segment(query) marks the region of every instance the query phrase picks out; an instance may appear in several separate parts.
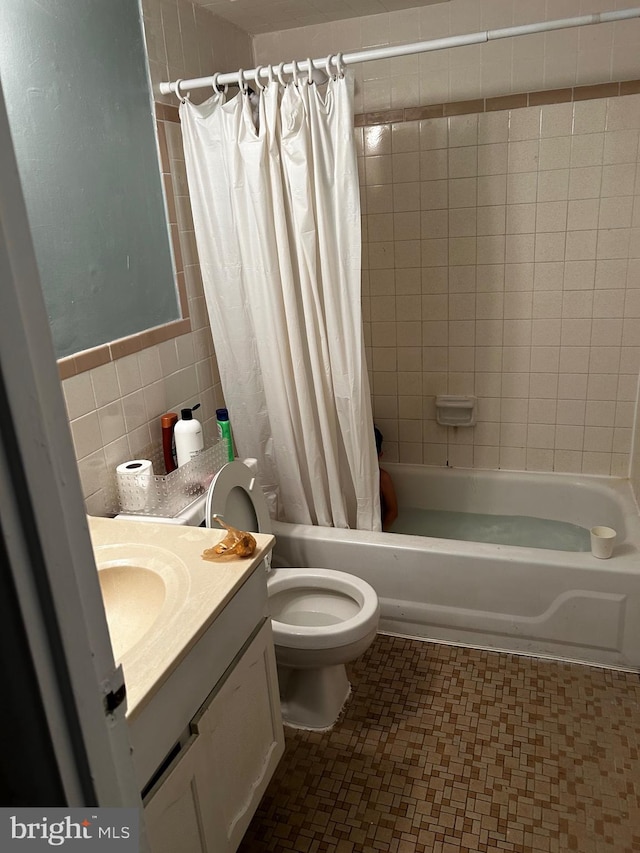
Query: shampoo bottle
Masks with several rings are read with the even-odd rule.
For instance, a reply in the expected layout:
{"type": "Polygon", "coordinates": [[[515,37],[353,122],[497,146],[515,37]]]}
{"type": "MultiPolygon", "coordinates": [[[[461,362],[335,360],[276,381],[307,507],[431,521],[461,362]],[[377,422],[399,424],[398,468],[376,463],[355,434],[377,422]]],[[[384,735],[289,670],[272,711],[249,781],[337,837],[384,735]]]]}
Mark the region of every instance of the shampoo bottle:
{"type": "Polygon", "coordinates": [[[161,416],[163,454],[166,473],[169,474],[177,468],[175,449],[174,431],[175,425],[178,420],[178,415],[172,411],[161,416]]]}
{"type": "Polygon", "coordinates": [[[234,456],[230,424],[228,410],[225,408],[220,408],[216,410],[217,423],[219,439],[225,441],[227,448],[227,457],[228,461],[234,461],[234,456]]]}
{"type": "Polygon", "coordinates": [[[185,408],[181,410],[181,419],[175,424],[174,433],[178,467],[184,465],[197,455],[203,449],[204,445],[202,427],[199,421],[193,417],[193,411],[201,406],[199,403],[191,408],[185,408]]]}

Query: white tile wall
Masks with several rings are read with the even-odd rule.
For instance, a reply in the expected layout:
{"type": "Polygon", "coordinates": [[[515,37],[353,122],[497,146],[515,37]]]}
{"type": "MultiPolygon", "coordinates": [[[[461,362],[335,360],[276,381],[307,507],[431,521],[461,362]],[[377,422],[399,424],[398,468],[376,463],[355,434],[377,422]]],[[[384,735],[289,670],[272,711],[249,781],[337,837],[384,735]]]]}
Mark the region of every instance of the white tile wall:
{"type": "MultiPolygon", "coordinates": [[[[637,78],[640,74],[638,45],[640,41],[640,19],[494,41],[485,44],[424,53],[417,56],[363,63],[352,66],[356,82],[356,112],[406,107],[637,78]]],[[[374,46],[413,42],[501,27],[588,14],[594,4],[579,0],[452,0],[448,3],[257,35],[253,38],[256,62],[263,64],[310,57],[319,58],[339,51],[348,52],[374,46]]],[[[636,7],[636,0],[597,0],[597,11],[636,7]]]]}
{"type": "Polygon", "coordinates": [[[640,167],[638,163],[640,131],[640,94],[617,98],[357,129],[363,176],[364,251],[363,294],[375,416],[384,434],[386,458],[425,463],[628,475],[640,355],[640,167]],[[478,425],[470,430],[443,428],[435,422],[435,396],[440,393],[469,393],[479,397],[478,425]],[[415,187],[415,210],[407,210],[407,187],[415,187]]]}
{"type": "MultiPolygon", "coordinates": [[[[640,212],[637,155],[640,103],[632,97],[360,129],[364,251],[363,304],[376,414],[385,434],[386,457],[435,464],[626,474],[631,455],[640,491],[640,450],[632,450],[640,345],[640,212]],[[445,392],[478,394],[480,421],[477,430],[456,433],[435,423],[434,395],[445,392]]],[[[201,400],[208,430],[222,397],[198,269],[177,125],[169,131],[172,169],[193,332],[63,382],[88,512],[102,514],[104,473],[159,438],[159,414],[201,400]]],[[[589,12],[585,0],[466,0],[257,36],[252,46],[247,34],[185,0],[144,0],[144,22],[152,83],[294,58],[300,58],[589,12]]],[[[355,66],[357,112],[639,77],[637,21],[486,44],[355,66]]],[[[636,5],[634,0],[598,0],[599,10],[636,5]]],[[[153,97],[175,105],[173,96],[158,96],[153,97]]]]}
{"type": "MultiPolygon", "coordinates": [[[[143,0],[144,26],[150,72],[156,101],[176,105],[176,98],[172,95],[162,96],[156,88],[160,82],[194,78],[211,75],[216,71],[254,67],[251,38],[244,30],[216,16],[202,6],[185,0],[143,0]]],[[[209,96],[204,90],[195,90],[192,97],[196,100],[209,96]]]]}
{"type": "MultiPolygon", "coordinates": [[[[167,139],[181,248],[183,256],[192,332],[65,380],[62,384],[87,508],[90,514],[103,516],[108,509],[104,488],[109,472],[122,461],[136,457],[152,442],[161,442],[159,417],[165,413],[201,402],[201,419],[209,444],[215,437],[215,409],[224,403],[204,300],[187,191],[180,127],[175,123],[166,122],[167,139]]],[[[252,63],[251,44],[248,35],[186,0],[144,0],[145,34],[153,83],[211,73],[212,62],[248,66],[252,63]]],[[[167,96],[166,102],[176,105],[175,97],[167,96]]]]}

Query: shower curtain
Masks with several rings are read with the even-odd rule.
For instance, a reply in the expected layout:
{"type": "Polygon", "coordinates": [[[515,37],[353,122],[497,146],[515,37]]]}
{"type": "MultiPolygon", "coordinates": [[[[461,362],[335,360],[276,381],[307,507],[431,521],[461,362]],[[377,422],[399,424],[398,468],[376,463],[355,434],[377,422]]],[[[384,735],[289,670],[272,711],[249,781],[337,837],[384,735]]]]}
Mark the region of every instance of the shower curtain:
{"type": "Polygon", "coordinates": [[[324,98],[315,85],[305,81],[283,87],[274,80],[258,93],[257,126],[249,94],[242,92],[228,101],[218,93],[199,106],[183,99],[180,114],[197,245],[214,342],[238,455],[258,458],[260,482],[267,491],[277,488],[280,519],[295,523],[380,530],[379,477],[363,341],[360,294],[361,233],[357,166],[353,137],[352,80],[345,76],[330,79],[324,98]]]}

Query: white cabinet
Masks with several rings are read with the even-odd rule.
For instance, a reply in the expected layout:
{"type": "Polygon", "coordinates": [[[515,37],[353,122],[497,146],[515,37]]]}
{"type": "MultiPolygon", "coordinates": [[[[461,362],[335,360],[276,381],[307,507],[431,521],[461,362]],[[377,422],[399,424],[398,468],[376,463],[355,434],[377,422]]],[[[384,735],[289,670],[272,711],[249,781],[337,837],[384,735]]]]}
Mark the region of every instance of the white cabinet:
{"type": "Polygon", "coordinates": [[[275,659],[270,621],[266,619],[211,692],[192,721],[188,738],[150,793],[145,803],[145,817],[152,853],[229,853],[236,850],[284,750],[284,742],[275,659]]]}
{"type": "Polygon", "coordinates": [[[197,736],[193,735],[182,749],[175,763],[169,769],[145,807],[145,820],[147,835],[152,853],[174,853],[179,850],[185,853],[208,853],[203,839],[200,801],[204,798],[204,793],[201,789],[198,768],[199,762],[197,736]]]}

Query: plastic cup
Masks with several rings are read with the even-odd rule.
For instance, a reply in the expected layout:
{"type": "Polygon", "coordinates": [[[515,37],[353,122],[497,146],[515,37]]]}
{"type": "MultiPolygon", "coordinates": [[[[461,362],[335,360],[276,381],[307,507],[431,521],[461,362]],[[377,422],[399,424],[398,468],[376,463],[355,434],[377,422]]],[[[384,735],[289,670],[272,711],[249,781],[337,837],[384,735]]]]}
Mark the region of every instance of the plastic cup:
{"type": "Polygon", "coordinates": [[[604,526],[596,526],[590,529],[591,545],[591,549],[593,556],[602,559],[609,559],[612,555],[615,539],[617,534],[615,529],[604,526]]]}

